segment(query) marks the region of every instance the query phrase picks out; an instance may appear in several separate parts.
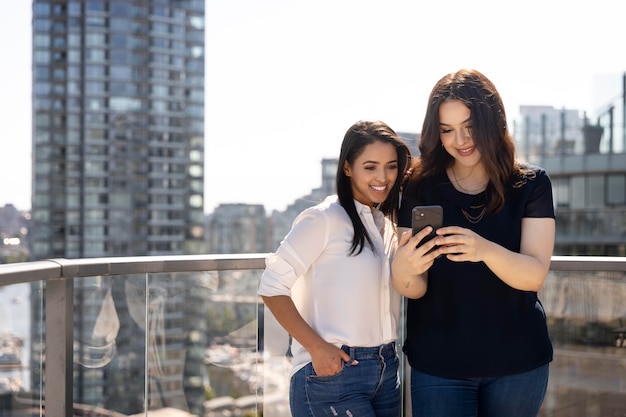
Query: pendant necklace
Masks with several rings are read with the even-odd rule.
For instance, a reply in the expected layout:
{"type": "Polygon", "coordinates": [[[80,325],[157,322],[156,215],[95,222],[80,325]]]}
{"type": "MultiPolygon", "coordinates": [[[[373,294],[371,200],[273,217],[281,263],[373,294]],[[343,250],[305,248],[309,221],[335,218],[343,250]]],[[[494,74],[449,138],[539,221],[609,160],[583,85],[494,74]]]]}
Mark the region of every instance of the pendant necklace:
{"type": "Polygon", "coordinates": [[[478,209],[482,207],[482,209],[478,215],[474,216],[470,215],[465,209],[461,208],[461,211],[464,216],[470,223],[475,224],[481,221],[484,216],[486,212],[486,207],[483,203],[483,205],[475,206],[470,206],[470,209],[478,209]]]}

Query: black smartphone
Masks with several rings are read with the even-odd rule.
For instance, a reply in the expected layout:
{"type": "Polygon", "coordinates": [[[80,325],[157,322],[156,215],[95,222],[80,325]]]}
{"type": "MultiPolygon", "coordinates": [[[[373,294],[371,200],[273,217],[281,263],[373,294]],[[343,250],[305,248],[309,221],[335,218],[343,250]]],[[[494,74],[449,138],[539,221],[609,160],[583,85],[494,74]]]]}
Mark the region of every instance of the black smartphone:
{"type": "Polygon", "coordinates": [[[443,208],[439,205],[425,205],[423,206],[417,206],[412,209],[412,234],[414,235],[425,227],[430,226],[433,228],[432,232],[427,236],[416,246],[419,247],[436,236],[435,231],[443,225],[443,208]]]}

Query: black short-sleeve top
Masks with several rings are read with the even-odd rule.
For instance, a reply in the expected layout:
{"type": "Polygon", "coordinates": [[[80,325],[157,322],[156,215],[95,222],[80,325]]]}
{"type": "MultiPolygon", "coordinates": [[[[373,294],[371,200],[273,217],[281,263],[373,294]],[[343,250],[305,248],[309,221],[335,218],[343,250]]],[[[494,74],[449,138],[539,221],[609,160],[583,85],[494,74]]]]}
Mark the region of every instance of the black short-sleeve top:
{"type": "MultiPolygon", "coordinates": [[[[407,303],[407,335],[403,349],[412,367],[429,374],[446,377],[471,377],[508,375],[534,369],[551,361],[553,352],[547,328],[544,310],[536,292],[517,290],[504,283],[482,262],[452,262],[442,256],[436,259],[428,274],[428,290],[421,299],[409,299],[407,303]]],[[[411,227],[411,209],[417,204],[439,204],[443,206],[443,226],[455,225],[471,229],[483,237],[515,252],[520,250],[522,218],[555,218],[551,182],[546,172],[539,167],[531,167],[523,177],[510,180],[506,190],[504,207],[499,212],[481,214],[487,198],[486,192],[476,195],[465,194],[456,190],[445,173],[420,183],[418,195],[403,195],[398,225],[402,227],[411,227]]]]}

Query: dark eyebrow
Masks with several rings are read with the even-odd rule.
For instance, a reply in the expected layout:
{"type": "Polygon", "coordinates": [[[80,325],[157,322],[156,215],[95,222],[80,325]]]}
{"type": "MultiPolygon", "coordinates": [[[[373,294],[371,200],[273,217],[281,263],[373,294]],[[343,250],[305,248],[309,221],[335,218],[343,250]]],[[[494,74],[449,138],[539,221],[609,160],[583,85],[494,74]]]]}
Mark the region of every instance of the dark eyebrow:
{"type": "MultiPolygon", "coordinates": [[[[471,121],[471,117],[468,117],[467,119],[461,122],[461,124],[463,124],[467,123],[471,121]]],[[[446,126],[450,126],[451,125],[441,122],[438,124],[446,126]]]]}
{"type": "MultiPolygon", "coordinates": [[[[381,162],[369,160],[367,160],[362,163],[362,165],[364,165],[369,163],[376,164],[380,164],[381,162]]],[[[398,162],[397,158],[396,160],[390,160],[392,161],[383,162],[386,164],[391,163],[398,162]]]]}

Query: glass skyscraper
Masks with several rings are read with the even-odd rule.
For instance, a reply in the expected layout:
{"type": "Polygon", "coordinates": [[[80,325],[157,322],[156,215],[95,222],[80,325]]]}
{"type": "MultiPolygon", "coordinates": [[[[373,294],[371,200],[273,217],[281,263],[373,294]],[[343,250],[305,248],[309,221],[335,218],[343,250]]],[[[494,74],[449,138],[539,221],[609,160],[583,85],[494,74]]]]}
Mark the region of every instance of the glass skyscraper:
{"type": "MultiPolygon", "coordinates": [[[[204,0],[34,0],[32,28],[33,122],[33,183],[31,240],[33,259],[195,254],[204,252],[204,0]]],[[[169,406],[198,413],[204,399],[203,349],[205,345],[206,276],[199,275],[146,277],[141,274],[129,277],[77,279],[74,289],[74,402],[132,414],[148,408],[169,406]],[[137,398],[137,393],[146,392],[146,398],[137,398]]],[[[35,283],[32,293],[33,340],[44,340],[42,288],[35,283]]],[[[42,343],[33,343],[32,385],[37,387],[45,374],[36,364],[46,348],[42,343]]]]}
{"type": "Polygon", "coordinates": [[[201,253],[203,249],[204,73],[204,0],[33,0],[33,200],[33,255],[35,259],[63,257],[67,258],[186,254],[201,253]]]}

